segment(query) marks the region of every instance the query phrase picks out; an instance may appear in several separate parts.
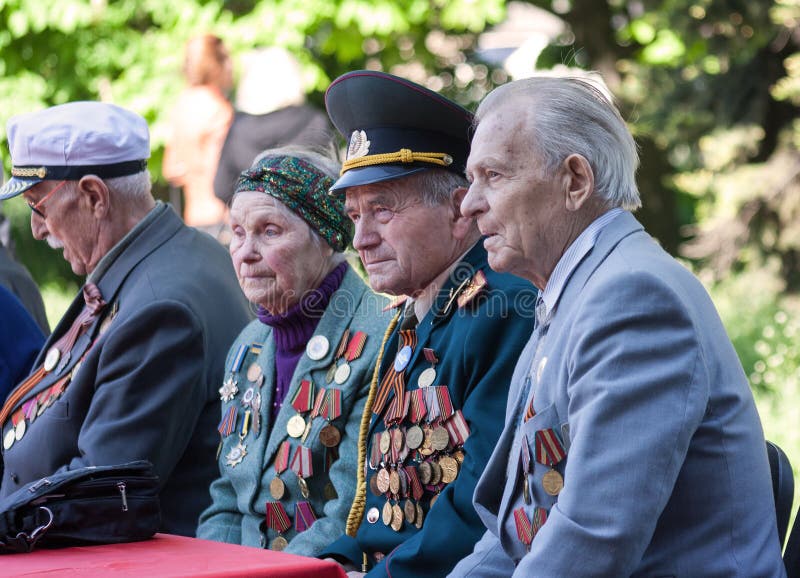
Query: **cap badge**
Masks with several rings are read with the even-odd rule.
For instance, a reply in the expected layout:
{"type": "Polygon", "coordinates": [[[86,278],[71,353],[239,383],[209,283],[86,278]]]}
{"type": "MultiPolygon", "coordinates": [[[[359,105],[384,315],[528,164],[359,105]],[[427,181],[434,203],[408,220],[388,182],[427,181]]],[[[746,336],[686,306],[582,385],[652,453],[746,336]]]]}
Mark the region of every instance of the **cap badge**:
{"type": "Polygon", "coordinates": [[[351,135],[347,153],[347,159],[362,157],[368,155],[371,142],[367,138],[367,136],[364,130],[354,130],[351,135]]]}

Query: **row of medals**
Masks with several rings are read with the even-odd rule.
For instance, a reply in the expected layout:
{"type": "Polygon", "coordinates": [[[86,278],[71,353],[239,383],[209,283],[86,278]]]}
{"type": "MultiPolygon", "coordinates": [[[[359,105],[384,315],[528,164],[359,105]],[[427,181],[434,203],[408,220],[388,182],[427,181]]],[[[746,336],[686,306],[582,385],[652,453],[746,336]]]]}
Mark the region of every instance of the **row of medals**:
{"type": "MultiPolygon", "coordinates": [[[[424,486],[452,483],[457,477],[464,458],[464,451],[459,447],[455,447],[451,454],[437,454],[445,451],[450,443],[449,431],[440,424],[420,426],[415,424],[407,429],[399,427],[379,432],[379,450],[384,456],[389,455],[393,448],[400,455],[398,464],[387,464],[383,460],[377,473],[370,477],[369,486],[371,491],[376,497],[387,496],[387,500],[380,513],[374,506],[367,513],[367,521],[372,524],[380,518],[383,524],[398,532],[402,529],[404,519],[409,524],[413,524],[419,529],[423,526],[424,513],[420,504],[411,498],[408,477],[402,465],[408,453],[414,451],[418,453],[416,466],[420,483],[424,486]],[[404,497],[403,509],[398,505],[404,497]],[[434,453],[438,455],[430,458],[434,453]],[[392,498],[396,503],[392,504],[392,498]]],[[[436,378],[436,371],[432,366],[424,370],[418,378],[418,387],[424,388],[432,385],[436,378]]],[[[436,493],[430,500],[429,508],[433,506],[440,494],[436,493]]]]}

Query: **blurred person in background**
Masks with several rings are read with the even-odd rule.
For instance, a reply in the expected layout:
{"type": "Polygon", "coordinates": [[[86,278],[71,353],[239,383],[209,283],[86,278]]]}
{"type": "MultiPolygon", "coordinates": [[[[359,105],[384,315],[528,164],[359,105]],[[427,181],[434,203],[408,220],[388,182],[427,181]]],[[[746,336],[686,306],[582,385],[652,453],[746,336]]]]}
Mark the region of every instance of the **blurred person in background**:
{"type": "Polygon", "coordinates": [[[28,374],[34,360],[44,341],[44,336],[41,330],[22,304],[10,291],[0,285],[0,403],[4,402],[8,394],[15,385],[28,374]]]}
{"type": "Polygon", "coordinates": [[[12,160],[12,177],[0,190],[0,200],[23,195],[31,210],[32,236],[61,251],[76,275],[86,276],[86,283],[37,356],[31,374],[13,390],[0,410],[0,428],[4,465],[0,493],[3,498],[33,480],[58,472],[87,466],[116,464],[141,459],[152,462],[161,481],[162,532],[194,536],[199,514],[209,503],[208,486],[215,476],[216,431],[219,410],[219,388],[227,349],[250,316],[225,248],[204,233],[186,226],[170,207],[153,199],[147,162],[150,152],[148,127],[142,116],[109,103],[74,102],[10,118],[7,131],[12,160]]]}
{"type": "Polygon", "coordinates": [[[233,82],[231,58],[221,39],[211,34],[204,34],[190,39],[186,46],[183,70],[186,86],[179,96],[169,118],[169,131],[165,148],[162,170],[165,177],[172,185],[183,188],[183,217],[186,224],[204,230],[225,244],[229,241],[229,233],[225,225],[226,207],[214,194],[213,184],[221,149],[233,116],[233,109],[228,98],[233,82]]]}
{"type": "Polygon", "coordinates": [[[323,151],[331,149],[334,136],[325,113],[306,103],[301,67],[296,58],[284,48],[273,47],[253,50],[242,57],[242,70],[236,90],[235,104],[236,112],[222,148],[214,182],[214,193],[225,203],[230,203],[236,182],[240,174],[250,166],[257,155],[267,149],[293,144],[323,151]]]}
{"type": "Polygon", "coordinates": [[[376,356],[391,315],[383,310],[388,300],[373,293],[345,260],[343,253],[352,239],[352,224],[344,214],[342,201],[327,194],[338,174],[338,163],[320,154],[292,147],[269,150],[241,176],[235,188],[231,212],[232,239],[230,250],[241,286],[248,299],[258,307],[258,318],[245,328],[231,348],[222,389],[221,450],[219,454],[220,477],[211,486],[212,505],[202,514],[197,537],[312,556],[342,533],[355,492],[358,434],[376,356]]]}

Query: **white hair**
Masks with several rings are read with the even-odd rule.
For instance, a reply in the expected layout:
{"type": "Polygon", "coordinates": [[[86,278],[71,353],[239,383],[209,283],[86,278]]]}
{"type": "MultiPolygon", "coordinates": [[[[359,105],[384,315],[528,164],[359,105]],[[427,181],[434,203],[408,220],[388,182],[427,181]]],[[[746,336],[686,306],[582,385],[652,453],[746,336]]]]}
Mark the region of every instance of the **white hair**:
{"type": "Polygon", "coordinates": [[[152,199],[151,190],[152,186],[150,172],[146,170],[135,174],[112,178],[104,179],[106,185],[114,196],[134,204],[152,199]]]}
{"type": "Polygon", "coordinates": [[[637,146],[625,123],[606,90],[595,81],[586,78],[568,77],[535,76],[502,85],[489,94],[479,106],[476,115],[476,124],[497,108],[513,103],[525,103],[520,109],[528,111],[527,124],[532,147],[539,160],[543,162],[546,174],[552,174],[569,155],[578,153],[588,160],[594,174],[596,195],[609,206],[633,210],[642,205],[635,178],[639,162],[637,146]]]}

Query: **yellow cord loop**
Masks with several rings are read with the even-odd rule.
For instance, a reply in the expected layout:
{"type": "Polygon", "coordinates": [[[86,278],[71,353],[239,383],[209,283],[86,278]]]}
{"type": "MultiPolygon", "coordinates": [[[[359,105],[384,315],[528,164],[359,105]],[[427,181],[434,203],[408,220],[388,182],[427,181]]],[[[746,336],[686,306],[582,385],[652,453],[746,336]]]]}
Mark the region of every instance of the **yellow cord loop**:
{"type": "Polygon", "coordinates": [[[369,166],[399,162],[406,164],[416,162],[420,162],[432,164],[444,167],[448,166],[453,163],[453,159],[448,153],[426,152],[414,152],[409,149],[404,148],[396,152],[361,156],[346,160],[343,164],[340,175],[342,175],[349,170],[369,166]]]}
{"type": "Polygon", "coordinates": [[[386,344],[399,321],[402,311],[398,311],[388,326],[382,341],[374,369],[367,400],[361,420],[358,447],[358,464],[356,492],[346,524],[346,534],[354,538],[362,520],[366,503],[366,476],[365,471],[368,431],[377,390],[379,373],[386,344]]]}

